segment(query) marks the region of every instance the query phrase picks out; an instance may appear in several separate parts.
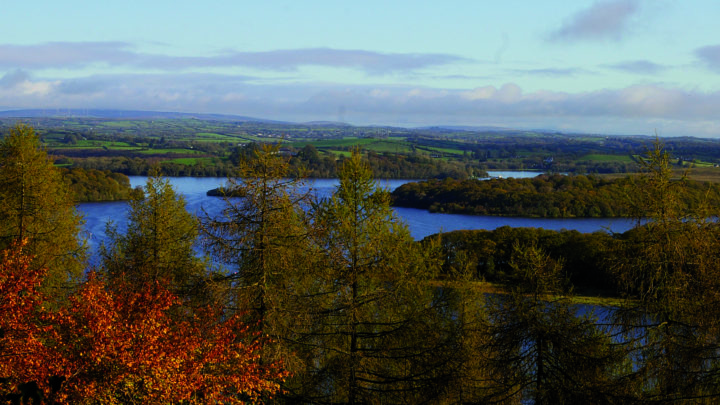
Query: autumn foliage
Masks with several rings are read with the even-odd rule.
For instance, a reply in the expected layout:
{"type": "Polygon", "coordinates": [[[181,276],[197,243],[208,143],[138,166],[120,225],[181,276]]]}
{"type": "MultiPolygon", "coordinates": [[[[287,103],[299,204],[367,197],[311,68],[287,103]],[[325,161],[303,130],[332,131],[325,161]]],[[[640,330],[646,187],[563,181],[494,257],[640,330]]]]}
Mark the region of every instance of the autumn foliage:
{"type": "Polygon", "coordinates": [[[69,403],[239,403],[275,393],[286,374],[277,363],[261,364],[259,355],[264,339],[250,333],[237,316],[228,316],[209,308],[191,311],[160,283],[149,284],[142,289],[114,285],[109,289],[101,278],[93,275],[58,310],[50,311],[43,305],[47,298],[37,291],[45,271],[29,271],[30,259],[19,245],[3,253],[0,269],[0,357],[0,376],[5,380],[1,393],[8,399],[42,394],[46,402],[69,403]]]}
{"type": "Polygon", "coordinates": [[[43,325],[42,318],[42,295],[38,290],[46,273],[45,269],[30,269],[30,258],[23,253],[24,243],[2,252],[2,259],[0,263],[0,377],[3,383],[2,388],[4,394],[10,391],[15,391],[21,384],[33,381],[47,381],[51,371],[47,360],[53,357],[51,349],[44,343],[51,331],[50,327],[43,325]]]}

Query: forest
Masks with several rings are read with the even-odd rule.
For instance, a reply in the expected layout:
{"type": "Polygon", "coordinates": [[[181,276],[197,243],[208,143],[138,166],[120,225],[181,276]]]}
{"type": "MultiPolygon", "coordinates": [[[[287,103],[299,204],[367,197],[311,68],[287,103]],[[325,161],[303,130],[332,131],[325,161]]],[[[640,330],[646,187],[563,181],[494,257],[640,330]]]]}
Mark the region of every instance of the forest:
{"type": "Polygon", "coordinates": [[[102,171],[94,169],[70,168],[71,169],[62,168],[61,171],[62,176],[67,183],[75,202],[90,202],[111,201],[128,200],[132,191],[129,179],[127,176],[121,173],[114,173],[106,170],[102,171]]]}
{"type": "MultiPolygon", "coordinates": [[[[635,186],[633,177],[606,179],[595,176],[576,175],[572,176],[556,174],[522,179],[515,178],[482,180],[471,179],[461,180],[449,178],[442,180],[430,180],[403,184],[392,192],[394,206],[428,209],[432,212],[441,212],[480,215],[489,215],[558,218],[581,217],[627,217],[633,215],[632,207],[629,203],[632,191],[635,186]]],[[[720,204],[720,187],[716,184],[691,180],[682,178],[683,194],[679,203],[685,210],[697,210],[702,204],[716,206],[720,204]]]]}
{"type": "Polygon", "coordinates": [[[638,160],[642,173],[628,183],[628,212],[639,225],[624,235],[561,233],[501,228],[495,231],[438,235],[416,243],[390,208],[391,196],[375,183],[370,163],[355,149],[338,168],[339,185],[330,197],[318,199],[302,192],[302,180],[276,144],[257,147],[249,158],[238,159],[227,187],[235,198],[227,197],[222,215],[195,217],[187,212],[184,200],[154,166],[143,189],[130,194],[127,230],[108,224],[108,242],[101,247],[99,265],[87,270],[87,250],[79,232],[81,219],[75,210],[70,189],[32,127],[17,124],[0,142],[0,394],[6,403],[107,404],[148,403],[481,404],[602,404],[715,403],[720,399],[720,256],[716,204],[685,204],[687,182],[675,180],[670,156],[659,141],[638,160]],[[582,291],[593,285],[616,298],[611,307],[578,305],[574,284],[582,291]]]}

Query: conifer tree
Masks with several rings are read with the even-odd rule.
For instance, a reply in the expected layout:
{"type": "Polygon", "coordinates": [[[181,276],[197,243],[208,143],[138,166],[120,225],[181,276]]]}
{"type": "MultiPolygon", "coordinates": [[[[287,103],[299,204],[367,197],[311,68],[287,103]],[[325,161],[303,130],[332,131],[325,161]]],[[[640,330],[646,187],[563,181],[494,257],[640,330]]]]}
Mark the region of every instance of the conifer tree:
{"type": "Polygon", "coordinates": [[[309,401],[356,404],[361,403],[415,403],[439,398],[451,376],[448,354],[454,351],[457,336],[452,334],[452,319],[446,314],[446,297],[443,290],[429,287],[427,280],[434,274],[435,264],[418,250],[405,224],[401,223],[389,207],[389,194],[378,187],[366,162],[355,150],[350,159],[346,160],[340,171],[340,183],[332,197],[317,204],[314,211],[314,223],[318,230],[315,236],[319,259],[312,274],[314,282],[307,294],[312,322],[309,332],[299,337],[299,343],[312,353],[304,371],[296,379],[301,398],[309,401]]]}
{"type": "Polygon", "coordinates": [[[224,267],[214,275],[215,284],[225,300],[224,304],[244,316],[248,324],[255,325],[256,331],[270,336],[275,344],[264,347],[263,360],[268,361],[280,357],[287,359],[288,368],[292,371],[295,361],[292,357],[297,351],[289,349],[288,344],[294,340],[293,334],[305,311],[299,300],[303,292],[301,279],[307,277],[312,252],[309,246],[308,229],[304,209],[308,201],[308,193],[300,177],[293,177],[286,160],[277,153],[278,146],[264,145],[254,150],[254,156],[240,159],[235,177],[229,178],[227,185],[223,188],[225,205],[220,215],[212,216],[206,215],[202,222],[203,245],[214,261],[224,267]]]}
{"type": "Polygon", "coordinates": [[[635,181],[634,187],[628,193],[638,226],[625,235],[616,254],[615,270],[619,281],[629,299],[627,305],[616,313],[617,321],[626,337],[629,357],[635,360],[634,367],[639,399],[651,402],[676,401],[716,402],[720,396],[718,385],[720,369],[716,354],[720,351],[720,233],[716,219],[716,208],[707,206],[692,210],[683,207],[685,175],[675,180],[670,164],[670,157],[657,139],[639,160],[643,173],[635,181]]]}
{"type": "Polygon", "coordinates": [[[198,259],[194,249],[198,235],[198,220],[186,210],[184,198],[175,192],[168,180],[159,174],[159,170],[155,169],[148,178],[144,188],[133,191],[129,204],[127,231],[123,234],[112,224],[107,225],[108,244],[101,246],[100,253],[105,271],[111,281],[123,279],[126,284],[140,286],[157,281],[163,281],[177,294],[187,297],[193,287],[204,278],[205,271],[204,264],[198,259]]]}
{"type": "Polygon", "coordinates": [[[537,405],[591,403],[596,404],[620,402],[626,399],[626,394],[615,380],[623,353],[613,349],[609,337],[596,325],[597,319],[591,314],[581,315],[569,301],[562,277],[562,263],[555,261],[537,247],[515,245],[510,265],[515,275],[509,294],[498,294],[488,298],[487,346],[482,350],[488,382],[480,388],[486,402],[501,403],[530,402],[537,405]]]}
{"type": "Polygon", "coordinates": [[[9,133],[0,143],[0,249],[5,249],[27,238],[26,252],[36,257],[32,266],[49,268],[49,273],[43,284],[44,289],[67,287],[68,282],[81,276],[84,265],[86,250],[84,244],[78,237],[82,221],[80,215],[76,212],[70,192],[59,171],[53,164],[41,146],[39,138],[32,127],[23,124],[19,124],[10,129],[9,133]]]}

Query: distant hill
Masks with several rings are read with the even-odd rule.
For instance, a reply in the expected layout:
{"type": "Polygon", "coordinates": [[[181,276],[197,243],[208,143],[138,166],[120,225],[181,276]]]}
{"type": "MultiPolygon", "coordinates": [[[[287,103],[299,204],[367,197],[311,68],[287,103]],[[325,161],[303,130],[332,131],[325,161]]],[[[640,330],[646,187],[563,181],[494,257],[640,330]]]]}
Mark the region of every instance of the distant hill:
{"type": "Polygon", "coordinates": [[[307,122],[304,122],[299,125],[316,126],[322,126],[343,127],[352,127],[353,125],[346,123],[342,122],[330,121],[311,121],[307,122]]]}
{"type": "Polygon", "coordinates": [[[519,130],[515,128],[502,127],[494,126],[474,126],[452,125],[437,125],[433,126],[420,127],[416,129],[435,130],[443,131],[446,130],[460,131],[477,132],[513,132],[519,130]]]}
{"type": "Polygon", "coordinates": [[[108,119],[187,119],[194,118],[204,120],[237,121],[244,121],[266,123],[276,123],[280,124],[286,122],[269,120],[237,115],[223,114],[187,113],[175,112],[167,112],[128,110],[90,109],[19,109],[17,110],[10,110],[0,111],[0,118],[47,118],[70,117],[95,118],[108,119]]]}

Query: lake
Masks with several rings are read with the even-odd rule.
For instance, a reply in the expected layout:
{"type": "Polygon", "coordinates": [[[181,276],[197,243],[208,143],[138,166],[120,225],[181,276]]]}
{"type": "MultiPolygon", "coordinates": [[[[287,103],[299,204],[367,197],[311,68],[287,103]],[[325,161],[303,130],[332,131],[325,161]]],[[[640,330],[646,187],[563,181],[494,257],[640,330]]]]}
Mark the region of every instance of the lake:
{"type": "MultiPolygon", "coordinates": [[[[395,212],[408,226],[413,237],[418,240],[435,233],[466,229],[470,230],[475,229],[492,230],[502,226],[542,228],[552,230],[576,230],[587,233],[602,230],[616,232],[623,232],[634,226],[631,220],[620,218],[578,218],[554,219],[460,215],[456,214],[434,213],[419,209],[396,207],[395,212]]],[[[226,182],[226,178],[188,177],[168,178],[175,189],[184,196],[189,211],[197,215],[205,211],[211,214],[219,212],[224,203],[222,198],[205,196],[208,190],[221,186],[226,182]]],[[[78,209],[85,217],[85,231],[93,253],[105,237],[105,224],[109,221],[113,221],[123,230],[128,204],[124,202],[104,202],[100,203],[83,203],[78,205],[78,209]]],[[[336,179],[316,179],[309,182],[316,195],[325,196],[330,195],[338,183],[336,179]]],[[[540,174],[536,172],[488,172],[491,176],[514,177],[530,177],[540,174]]],[[[415,180],[378,180],[382,187],[393,190],[403,184],[415,180]]],[[[147,176],[130,176],[131,186],[144,186],[147,176]]]]}

